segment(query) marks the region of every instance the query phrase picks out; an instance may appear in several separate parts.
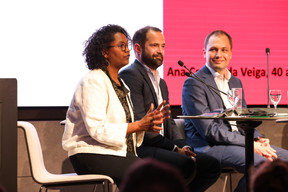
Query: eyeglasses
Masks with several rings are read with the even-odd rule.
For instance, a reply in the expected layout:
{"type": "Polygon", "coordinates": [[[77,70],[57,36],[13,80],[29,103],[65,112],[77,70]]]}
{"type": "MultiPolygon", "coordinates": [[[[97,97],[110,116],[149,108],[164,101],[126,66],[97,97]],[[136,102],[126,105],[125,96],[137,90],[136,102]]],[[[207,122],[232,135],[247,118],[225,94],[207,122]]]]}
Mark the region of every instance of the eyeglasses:
{"type": "Polygon", "coordinates": [[[122,43],[120,45],[110,46],[107,48],[114,47],[118,47],[124,52],[126,52],[127,48],[130,50],[132,50],[132,45],[130,41],[128,44],[122,43]]]}

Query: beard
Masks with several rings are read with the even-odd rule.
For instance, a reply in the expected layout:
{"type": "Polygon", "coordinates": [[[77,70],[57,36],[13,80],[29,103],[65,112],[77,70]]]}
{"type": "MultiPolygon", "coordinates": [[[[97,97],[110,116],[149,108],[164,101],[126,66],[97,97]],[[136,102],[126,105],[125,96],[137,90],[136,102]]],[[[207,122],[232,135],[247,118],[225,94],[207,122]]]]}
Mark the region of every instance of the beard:
{"type": "Polygon", "coordinates": [[[144,50],[142,50],[141,59],[144,63],[145,64],[150,68],[152,69],[156,69],[160,66],[162,65],[163,61],[163,55],[161,53],[157,54],[153,54],[152,56],[148,55],[144,50]],[[161,59],[157,58],[154,57],[159,56],[161,57],[161,59]]]}

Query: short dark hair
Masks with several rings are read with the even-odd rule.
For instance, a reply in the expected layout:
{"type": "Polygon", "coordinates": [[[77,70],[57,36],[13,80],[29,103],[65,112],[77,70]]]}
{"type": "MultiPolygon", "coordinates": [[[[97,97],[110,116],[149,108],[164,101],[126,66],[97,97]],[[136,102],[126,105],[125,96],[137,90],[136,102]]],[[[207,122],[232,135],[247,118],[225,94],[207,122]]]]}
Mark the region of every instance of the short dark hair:
{"type": "Polygon", "coordinates": [[[104,56],[102,55],[103,50],[108,49],[110,45],[115,39],[114,40],[114,35],[118,32],[119,32],[125,35],[129,42],[131,39],[127,31],[119,25],[110,24],[105,26],[104,26],[99,29],[95,32],[92,35],[85,43],[85,48],[83,52],[83,56],[85,56],[85,58],[87,65],[90,70],[97,69],[107,70],[108,63],[104,56]]]}
{"type": "Polygon", "coordinates": [[[147,27],[144,27],[136,31],[134,35],[132,40],[133,46],[133,48],[136,43],[138,44],[142,47],[144,47],[145,43],[147,39],[146,35],[148,32],[150,30],[158,32],[162,32],[162,30],[158,29],[160,28],[149,26],[145,26],[147,27]]]}
{"type": "Polygon", "coordinates": [[[208,42],[211,36],[215,35],[216,36],[224,35],[228,37],[231,48],[232,51],[232,37],[226,32],[222,30],[216,30],[212,32],[206,36],[204,43],[204,47],[206,50],[208,42]]]}

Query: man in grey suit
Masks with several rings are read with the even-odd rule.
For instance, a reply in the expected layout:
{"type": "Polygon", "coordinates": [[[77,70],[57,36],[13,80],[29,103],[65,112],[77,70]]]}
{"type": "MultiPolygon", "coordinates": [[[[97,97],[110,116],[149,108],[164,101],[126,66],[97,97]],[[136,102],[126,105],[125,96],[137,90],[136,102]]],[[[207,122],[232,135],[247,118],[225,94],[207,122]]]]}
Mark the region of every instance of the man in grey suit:
{"type": "MultiPolygon", "coordinates": [[[[221,167],[232,167],[241,173],[245,173],[245,138],[244,131],[240,128],[236,127],[233,123],[221,120],[185,120],[186,141],[190,146],[194,147],[195,151],[203,152],[218,159],[221,163],[221,167]]],[[[232,39],[229,34],[222,30],[212,31],[206,38],[203,53],[206,63],[203,68],[196,72],[196,75],[208,84],[226,93],[232,88],[243,88],[241,80],[232,75],[227,68],[232,57],[232,39]]],[[[228,101],[227,96],[219,92],[217,94],[202,83],[190,77],[184,82],[182,94],[182,105],[183,115],[199,115],[207,112],[211,112],[218,109],[231,108],[231,105],[228,101]]],[[[254,156],[255,164],[268,159],[272,161],[278,157],[288,161],[288,151],[275,146],[269,145],[269,138],[263,138],[259,132],[255,129],[254,138],[254,156]]],[[[243,177],[239,183],[236,191],[245,191],[245,178],[243,177]]],[[[247,107],[245,99],[243,91],[243,107],[247,107]]]]}
{"type": "MultiPolygon", "coordinates": [[[[133,105],[135,112],[135,120],[139,119],[145,115],[152,102],[156,108],[164,99],[169,104],[168,88],[164,80],[159,75],[157,68],[162,65],[164,54],[165,40],[161,30],[155,27],[147,26],[137,31],[133,37],[133,46],[136,57],[136,59],[133,64],[122,70],[119,75],[130,88],[133,105]]],[[[192,148],[186,144],[172,117],[163,122],[163,133],[161,134],[150,133],[146,132],[144,138],[143,145],[136,149],[138,156],[142,158],[151,157],[174,166],[178,168],[186,179],[189,185],[190,191],[204,191],[216,181],[220,173],[220,163],[214,158],[201,153],[194,153],[192,148]]]]}

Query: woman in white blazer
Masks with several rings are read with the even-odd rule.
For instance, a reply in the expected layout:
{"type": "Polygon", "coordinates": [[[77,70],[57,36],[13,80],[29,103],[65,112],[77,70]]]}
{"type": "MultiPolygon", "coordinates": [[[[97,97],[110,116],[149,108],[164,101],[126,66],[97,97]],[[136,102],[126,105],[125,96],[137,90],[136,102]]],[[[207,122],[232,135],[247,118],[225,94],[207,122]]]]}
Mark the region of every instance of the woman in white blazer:
{"type": "Polygon", "coordinates": [[[87,40],[83,54],[85,57],[87,65],[90,70],[81,80],[76,89],[67,112],[65,129],[62,140],[62,146],[68,153],[69,158],[77,174],[103,174],[108,175],[114,179],[115,183],[119,184],[124,173],[127,168],[138,159],[136,152],[136,146],[140,146],[143,140],[144,131],[159,132],[162,128],[156,125],[160,124],[167,118],[169,118],[170,112],[167,105],[161,109],[165,102],[155,110],[153,104],[145,117],[139,121],[134,122],[134,116],[132,103],[130,99],[129,89],[122,80],[118,77],[118,73],[121,68],[129,63],[130,51],[130,36],[123,28],[117,25],[108,25],[101,28],[97,31],[87,40]]]}

